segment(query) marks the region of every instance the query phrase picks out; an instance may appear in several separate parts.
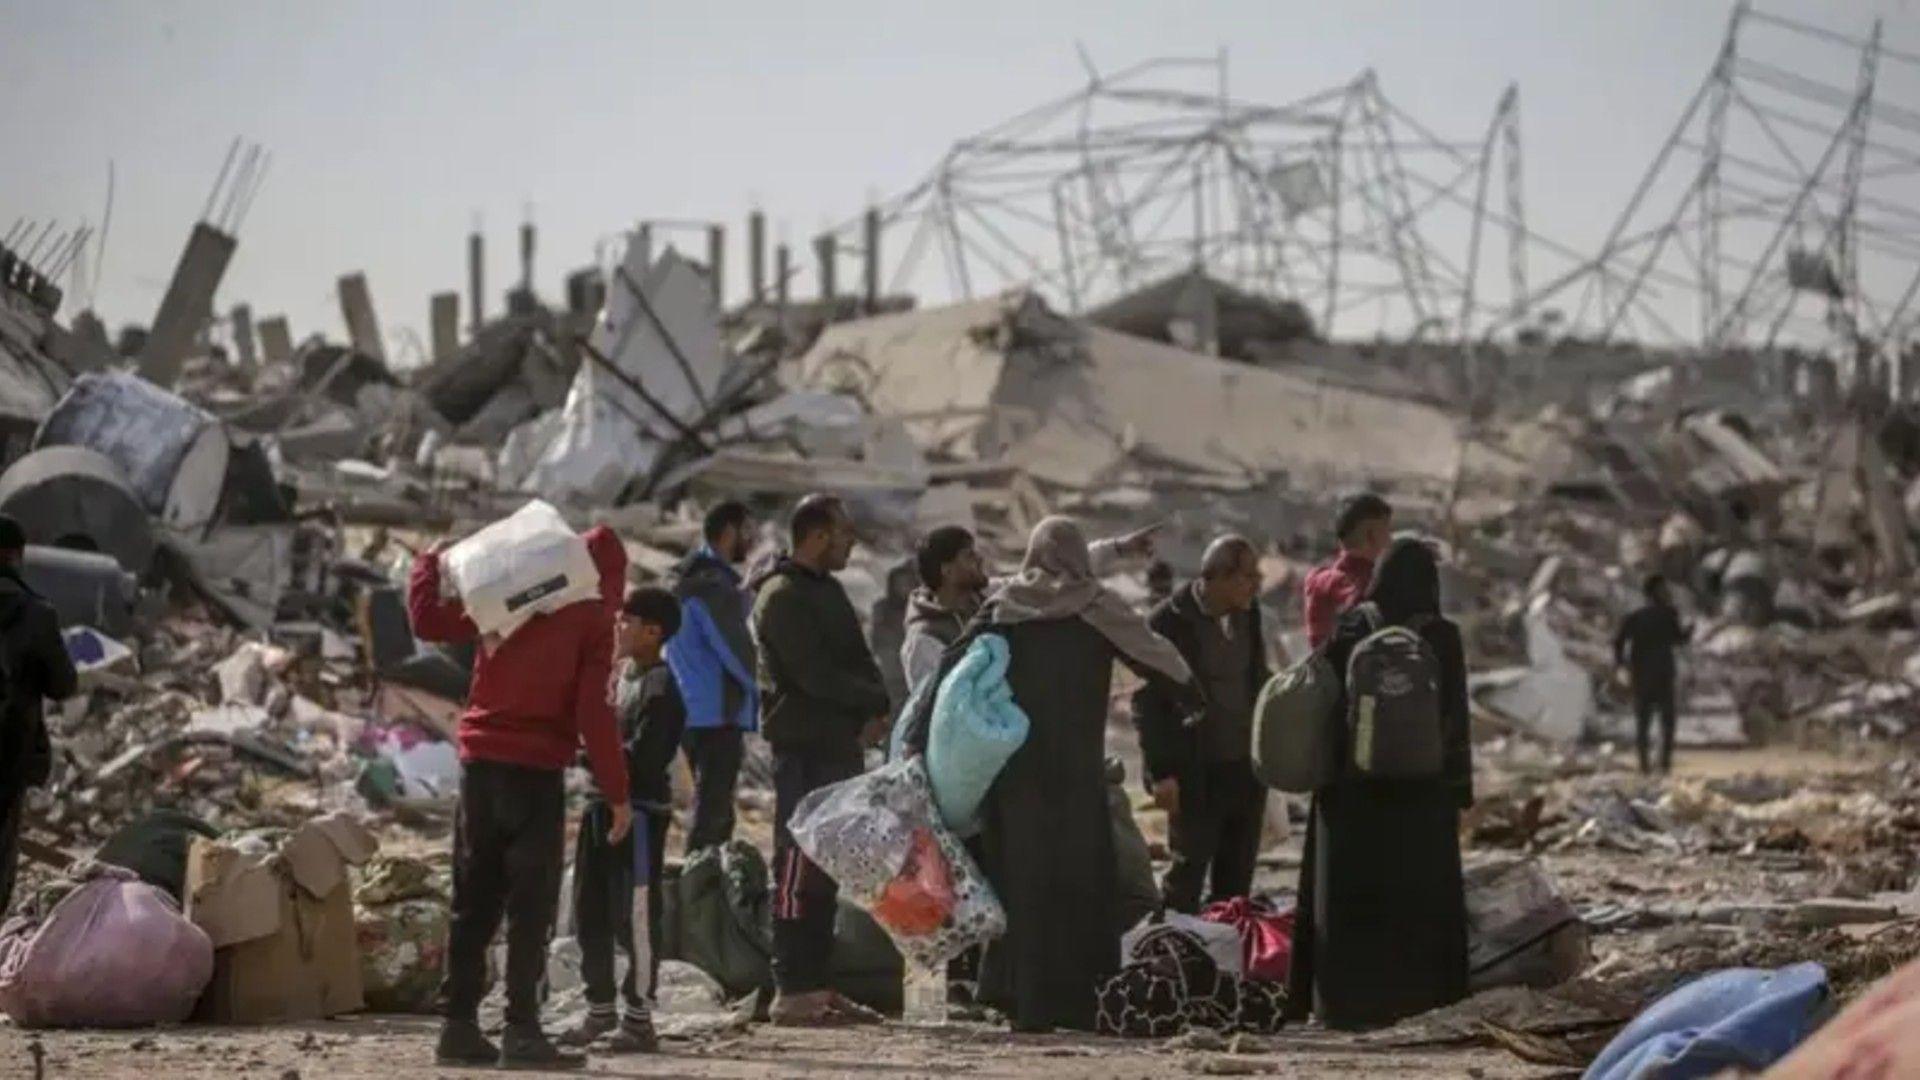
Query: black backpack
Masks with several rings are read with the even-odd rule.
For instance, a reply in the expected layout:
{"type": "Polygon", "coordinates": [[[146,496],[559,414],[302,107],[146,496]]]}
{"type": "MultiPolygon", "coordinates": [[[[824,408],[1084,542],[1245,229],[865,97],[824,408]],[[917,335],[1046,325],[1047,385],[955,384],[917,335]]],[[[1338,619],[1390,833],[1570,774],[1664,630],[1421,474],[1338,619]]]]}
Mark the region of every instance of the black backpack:
{"type": "Polygon", "coordinates": [[[1348,722],[1350,761],[1357,775],[1374,778],[1427,778],[1441,775],[1443,764],[1440,712],[1440,667],[1436,655],[1418,630],[1428,619],[1420,618],[1407,625],[1384,626],[1378,607],[1368,603],[1359,608],[1373,630],[1353,650],[1348,663],[1348,722]]]}

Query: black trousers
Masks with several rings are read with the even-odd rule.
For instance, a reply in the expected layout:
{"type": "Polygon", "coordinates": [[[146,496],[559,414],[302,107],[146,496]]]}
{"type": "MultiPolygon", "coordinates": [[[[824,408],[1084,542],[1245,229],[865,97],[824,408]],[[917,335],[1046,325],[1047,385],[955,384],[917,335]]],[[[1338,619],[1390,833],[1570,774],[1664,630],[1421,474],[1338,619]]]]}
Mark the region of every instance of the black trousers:
{"type": "Polygon", "coordinates": [[[812,791],[860,774],[865,766],[859,746],[851,743],[773,749],[776,819],[772,913],[774,946],[773,972],[777,989],[784,994],[808,993],[828,987],[838,895],[837,884],[798,849],[787,826],[798,802],[812,791]]]}
{"type": "Polygon", "coordinates": [[[1268,790],[1253,773],[1249,761],[1204,764],[1189,772],[1198,782],[1182,784],[1179,809],[1171,821],[1170,840],[1173,861],[1162,881],[1162,898],[1168,908],[1188,914],[1199,912],[1203,888],[1210,884],[1206,902],[1210,903],[1250,894],[1265,817],[1268,790]]]}
{"type": "Polygon", "coordinates": [[[0,787],[0,921],[4,921],[9,909],[16,878],[19,855],[19,839],[23,828],[27,791],[0,787]]]}
{"type": "Polygon", "coordinates": [[[1636,739],[1640,768],[1643,773],[1654,771],[1650,753],[1650,738],[1652,725],[1657,715],[1661,730],[1659,767],[1662,772],[1671,771],[1677,715],[1677,693],[1672,681],[1640,680],[1634,681],[1634,703],[1636,719],[1636,739]]]}
{"type": "Polygon", "coordinates": [[[484,991],[487,950],[504,917],[507,923],[506,1020],[511,1026],[539,1024],[539,987],[545,971],[548,941],[557,910],[564,857],[565,791],[562,771],[478,761],[465,764],[454,829],[454,867],[445,992],[449,1020],[474,1020],[484,991]]]}
{"type": "Polygon", "coordinates": [[[714,728],[690,728],[683,733],[682,746],[694,778],[694,807],[686,842],[688,853],[723,844],[732,838],[735,825],[735,797],[744,749],[744,737],[740,728],[729,726],[714,728]]]}
{"type": "Polygon", "coordinates": [[[661,932],[661,899],[659,891],[670,813],[635,809],[633,831],[617,845],[606,840],[612,816],[608,804],[597,799],[587,806],[576,841],[572,900],[588,1006],[610,1008],[616,1000],[615,951],[629,958],[625,975],[616,990],[631,1011],[642,1011],[652,999],[658,984],[661,932]],[[638,977],[633,903],[636,886],[647,886],[647,952],[643,958],[649,971],[643,988],[638,977]]]}

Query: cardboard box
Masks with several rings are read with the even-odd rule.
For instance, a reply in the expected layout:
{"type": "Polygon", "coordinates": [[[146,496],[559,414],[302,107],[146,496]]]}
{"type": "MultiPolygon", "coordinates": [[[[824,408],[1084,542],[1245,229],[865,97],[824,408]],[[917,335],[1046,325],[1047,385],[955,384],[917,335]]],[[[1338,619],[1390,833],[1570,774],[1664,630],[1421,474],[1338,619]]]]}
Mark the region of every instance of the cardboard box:
{"type": "Polygon", "coordinates": [[[189,853],[186,883],[186,914],[209,935],[215,946],[214,973],[193,1018],[214,1023],[251,1024],[318,1019],[356,1010],[364,1006],[359,955],[347,865],[365,862],[378,845],[360,824],[342,815],[331,815],[300,826],[275,852],[247,851],[226,842],[195,838],[189,853]]]}

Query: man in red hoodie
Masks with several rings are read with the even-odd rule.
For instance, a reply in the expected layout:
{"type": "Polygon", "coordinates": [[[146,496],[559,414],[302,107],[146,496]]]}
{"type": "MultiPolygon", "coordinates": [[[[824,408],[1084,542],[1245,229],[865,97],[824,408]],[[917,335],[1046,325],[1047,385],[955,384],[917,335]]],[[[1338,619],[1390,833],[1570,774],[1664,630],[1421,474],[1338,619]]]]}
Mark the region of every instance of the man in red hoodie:
{"type": "Polygon", "coordinates": [[[1369,589],[1376,564],[1393,539],[1392,509],[1385,499],[1370,492],[1345,499],[1335,522],[1339,551],[1335,559],[1313,570],[1303,582],[1304,612],[1309,648],[1317,649],[1332,636],[1339,616],[1363,599],[1369,589]]]}
{"type": "MultiPolygon", "coordinates": [[[[463,771],[455,826],[453,891],[444,993],[448,1011],[436,1054],[440,1064],[498,1064],[511,1067],[581,1068],[587,1059],[554,1048],[540,1027],[538,991],[563,873],[565,810],[564,774],[584,743],[591,773],[614,814],[608,839],[618,843],[630,828],[628,778],[609,693],[615,614],[623,596],[627,558],[618,536],[602,526],[584,535],[601,580],[601,597],[533,618],[503,640],[481,642],[457,736],[463,771]],[[506,1030],[498,1049],[481,1033],[476,1016],[484,988],[486,952],[504,916],[508,927],[506,1030]]],[[[408,606],[414,634],[424,642],[474,642],[480,634],[458,599],[443,595],[441,547],[417,558],[410,577],[408,606]]]]}

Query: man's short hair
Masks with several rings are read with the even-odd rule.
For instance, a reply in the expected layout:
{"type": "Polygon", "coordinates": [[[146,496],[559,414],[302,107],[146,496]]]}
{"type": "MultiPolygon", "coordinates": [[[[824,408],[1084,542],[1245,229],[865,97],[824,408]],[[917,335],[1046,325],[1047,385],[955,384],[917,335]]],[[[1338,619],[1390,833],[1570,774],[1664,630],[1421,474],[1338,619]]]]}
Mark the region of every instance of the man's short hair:
{"type": "Polygon", "coordinates": [[[0,514],[0,553],[13,553],[22,552],[27,543],[27,538],[23,528],[15,518],[6,514],[0,514]]]}
{"type": "Polygon", "coordinates": [[[1258,551],[1249,539],[1236,534],[1231,534],[1221,537],[1210,543],[1203,556],[1202,577],[1209,580],[1224,577],[1234,573],[1250,562],[1258,564],[1258,551]]]}
{"type": "Polygon", "coordinates": [[[1657,591],[1664,589],[1668,583],[1664,575],[1656,573],[1646,577],[1643,582],[1643,594],[1650,599],[1654,597],[1657,591]]]}
{"type": "Polygon", "coordinates": [[[1389,503],[1379,495],[1369,492],[1348,497],[1342,504],[1336,520],[1336,537],[1343,542],[1348,541],[1365,524],[1371,521],[1392,518],[1392,509],[1389,503]]]}
{"type": "Polygon", "coordinates": [[[744,503],[736,500],[726,500],[712,507],[704,516],[702,529],[704,540],[709,544],[713,544],[728,527],[744,528],[750,517],[750,511],[744,503]]]}
{"type": "Polygon", "coordinates": [[[957,557],[974,545],[975,539],[970,531],[961,526],[944,526],[935,529],[925,535],[916,547],[915,562],[920,582],[929,590],[937,590],[941,584],[942,570],[957,557]]]}
{"type": "Polygon", "coordinates": [[[628,617],[641,623],[658,627],[662,630],[662,640],[671,639],[679,630],[682,620],[681,608],[678,600],[671,592],[657,586],[644,586],[631,590],[623,600],[622,610],[628,617]]]}
{"type": "Polygon", "coordinates": [[[837,496],[822,494],[811,494],[802,499],[792,512],[789,524],[791,544],[796,548],[816,531],[831,528],[837,515],[844,512],[843,504],[837,496]]]}

